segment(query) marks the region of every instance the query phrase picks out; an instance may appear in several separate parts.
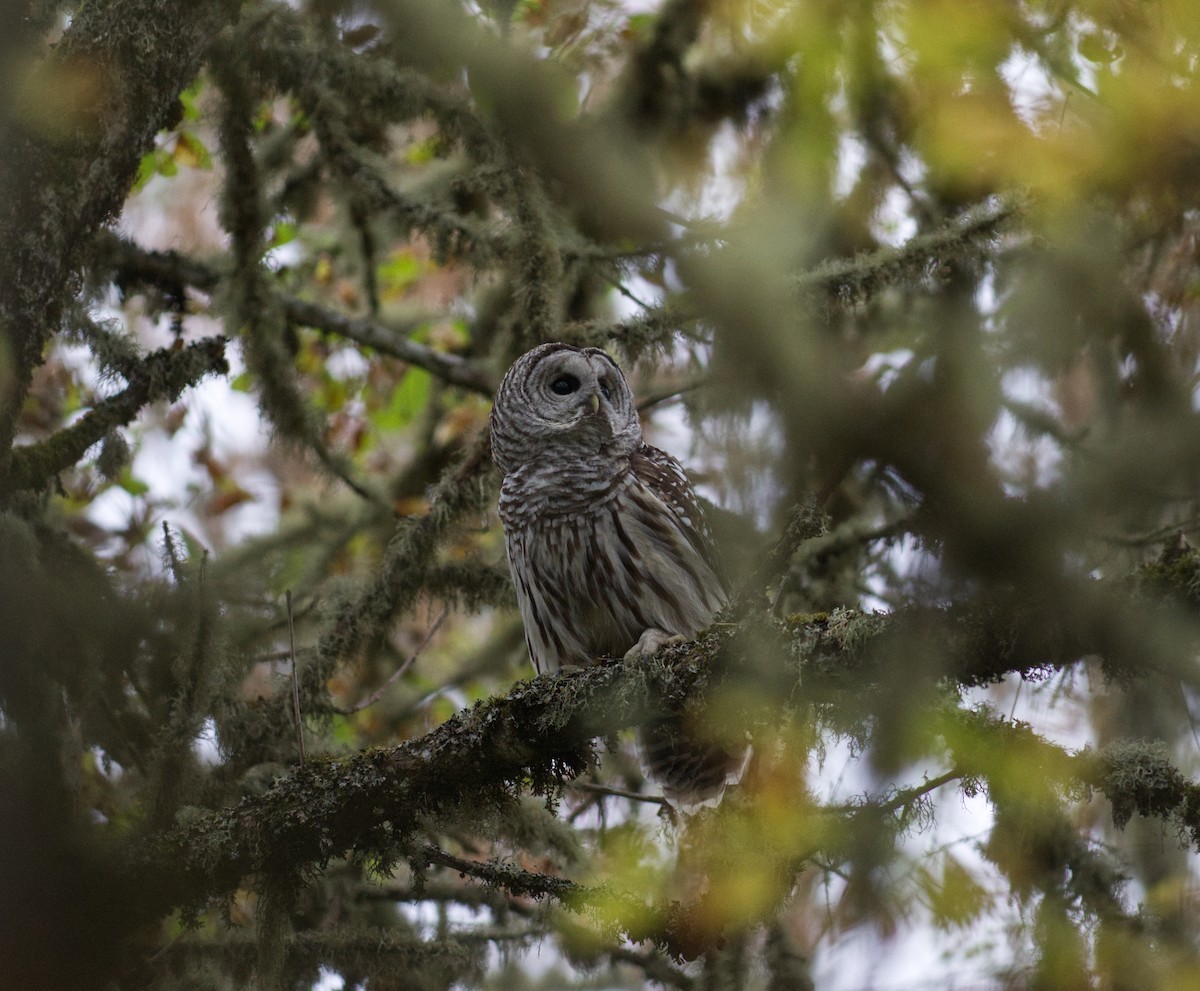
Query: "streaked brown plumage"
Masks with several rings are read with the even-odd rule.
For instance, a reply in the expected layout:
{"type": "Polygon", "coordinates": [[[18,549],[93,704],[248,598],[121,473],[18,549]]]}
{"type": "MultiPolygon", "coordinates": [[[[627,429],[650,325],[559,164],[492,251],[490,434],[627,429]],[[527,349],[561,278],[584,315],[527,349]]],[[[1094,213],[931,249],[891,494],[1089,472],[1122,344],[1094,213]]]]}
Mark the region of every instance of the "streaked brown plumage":
{"type": "MultiPolygon", "coordinates": [[[[727,599],[702,510],[681,466],[672,456],[644,442],[631,391],[618,365],[601,350],[554,343],[540,346],[517,359],[500,384],[491,419],[492,456],[504,475],[499,510],[531,658],[539,674],[591,663],[599,656],[651,654],[673,637],[692,638],[710,623],[727,599]]],[[[691,739],[677,719],[644,727],[638,735],[642,758],[669,798],[693,803],[720,793],[737,759],[713,745],[691,739]]]]}

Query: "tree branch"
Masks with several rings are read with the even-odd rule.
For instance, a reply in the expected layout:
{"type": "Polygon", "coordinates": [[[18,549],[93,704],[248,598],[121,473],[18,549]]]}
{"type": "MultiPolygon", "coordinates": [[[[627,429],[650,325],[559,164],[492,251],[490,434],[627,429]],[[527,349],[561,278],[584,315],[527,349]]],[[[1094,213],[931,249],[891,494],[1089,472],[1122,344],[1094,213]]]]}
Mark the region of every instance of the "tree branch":
{"type": "Polygon", "coordinates": [[[930,277],[932,266],[944,263],[944,259],[969,248],[978,251],[978,241],[994,240],[1007,222],[1019,213],[1019,207],[1008,200],[998,198],[970,209],[933,232],[914,237],[898,248],[887,248],[849,258],[833,259],[795,277],[794,284],[801,291],[821,290],[843,302],[854,302],[867,299],[886,286],[904,282],[913,282],[930,277]]]}
{"type": "MultiPolygon", "coordinates": [[[[233,890],[247,874],[277,871],[304,872],[348,851],[362,857],[394,857],[413,840],[468,803],[475,811],[503,814],[524,790],[549,795],[596,762],[592,741],[672,713],[702,714],[705,700],[724,680],[752,674],[759,691],[756,701],[724,699],[723,718],[739,715],[749,725],[774,718],[765,708],[786,704],[800,683],[813,705],[848,691],[869,706],[871,699],[892,697],[884,661],[907,657],[919,626],[922,643],[935,641],[958,666],[905,671],[908,691],[922,678],[978,683],[982,671],[998,677],[1000,666],[971,656],[981,640],[978,627],[948,610],[914,610],[886,616],[846,613],[775,624],[751,619],[738,628],[716,627],[694,642],[666,649],[651,664],[612,662],[517,684],[509,694],[462,711],[425,736],[393,747],[311,762],[278,781],[273,789],[224,811],[199,812],[154,839],[143,868],[176,881],[146,890],[166,890],[182,901],[233,890]]],[[[1190,829],[1200,822],[1200,790],[1155,766],[1162,786],[1136,793],[1135,808],[1148,814],[1184,814],[1190,829]]],[[[1081,781],[1112,795],[1130,764],[1089,760],[1074,765],[1081,781]]],[[[1010,639],[1007,670],[1028,672],[1076,663],[1086,652],[1028,657],[1017,647],[1033,647],[1010,639]]],[[[543,893],[558,895],[574,890],[557,878],[543,893]]],[[[958,761],[964,776],[975,773],[968,756],[958,761]]]]}
{"type": "Polygon", "coordinates": [[[1122,829],[1136,813],[1148,817],[1164,818],[1175,823],[1186,833],[1193,847],[1200,848],[1200,785],[1188,781],[1169,760],[1164,745],[1146,741],[1118,741],[1093,752],[1085,752],[1079,759],[1081,779],[1105,795],[1111,803],[1114,824],[1122,829]]]}
{"type": "Polygon", "coordinates": [[[148,355],[127,373],[128,386],[118,394],[101,402],[74,424],[41,442],[14,449],[9,478],[9,490],[44,488],[55,475],[77,463],[89,447],[102,439],[115,428],[131,422],[146,405],[161,399],[176,400],[182,391],[212,373],[228,373],[228,366],[224,356],[224,339],[214,337],[200,340],[180,350],[162,349],[148,355]]]}
{"type": "Polygon", "coordinates": [[[194,77],[206,48],[241,6],[239,0],[197,4],[179,0],[115,0],[83,5],[75,13],[61,42],[32,68],[34,74],[13,98],[25,105],[0,115],[0,236],[0,349],[8,353],[0,380],[0,489],[5,489],[17,414],[50,334],[57,332],[65,307],[76,287],[76,274],[94,232],[121,208],[143,155],[151,146],[155,135],[177,112],[179,94],[194,77]],[[86,95],[48,115],[35,102],[47,93],[67,91],[86,95]]]}
{"type": "MultiPolygon", "coordinates": [[[[438,351],[408,339],[397,329],[365,317],[353,317],[272,289],[285,316],[290,322],[347,338],[426,371],[449,383],[474,392],[490,396],[494,393],[496,381],[489,371],[457,355],[438,351]]],[[[207,293],[215,292],[224,285],[225,277],[219,269],[174,251],[150,251],[114,235],[106,235],[97,247],[97,264],[112,267],[120,284],[142,283],[170,289],[185,286],[207,293]]]]}

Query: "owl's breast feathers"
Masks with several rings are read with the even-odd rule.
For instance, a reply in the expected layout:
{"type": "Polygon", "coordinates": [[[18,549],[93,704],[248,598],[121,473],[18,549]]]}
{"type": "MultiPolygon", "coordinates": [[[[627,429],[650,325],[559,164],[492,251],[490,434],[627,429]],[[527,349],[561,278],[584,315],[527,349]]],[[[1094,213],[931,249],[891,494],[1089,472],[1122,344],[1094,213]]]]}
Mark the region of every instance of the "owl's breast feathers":
{"type": "Polygon", "coordinates": [[[539,672],[588,663],[599,656],[622,654],[649,628],[691,636],[708,624],[727,598],[701,508],[680,465],[666,453],[645,444],[627,459],[576,463],[567,469],[553,462],[523,466],[505,477],[499,507],[531,655],[539,672]]]}

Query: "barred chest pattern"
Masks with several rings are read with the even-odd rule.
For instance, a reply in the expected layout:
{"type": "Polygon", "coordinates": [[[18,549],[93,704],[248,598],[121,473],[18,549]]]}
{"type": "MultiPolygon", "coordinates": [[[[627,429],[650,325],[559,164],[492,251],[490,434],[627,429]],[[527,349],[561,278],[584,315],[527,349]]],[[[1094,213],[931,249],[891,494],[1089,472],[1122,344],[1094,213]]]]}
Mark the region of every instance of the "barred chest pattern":
{"type": "Polygon", "coordinates": [[[662,451],[644,444],[632,457],[611,463],[576,463],[567,469],[549,460],[506,475],[499,500],[510,565],[516,584],[531,657],[539,673],[590,663],[595,657],[622,655],[650,628],[691,638],[706,626],[725,603],[725,592],[708,555],[708,537],[705,531],[696,532],[699,508],[671,490],[688,486],[680,465],[662,451]]]}

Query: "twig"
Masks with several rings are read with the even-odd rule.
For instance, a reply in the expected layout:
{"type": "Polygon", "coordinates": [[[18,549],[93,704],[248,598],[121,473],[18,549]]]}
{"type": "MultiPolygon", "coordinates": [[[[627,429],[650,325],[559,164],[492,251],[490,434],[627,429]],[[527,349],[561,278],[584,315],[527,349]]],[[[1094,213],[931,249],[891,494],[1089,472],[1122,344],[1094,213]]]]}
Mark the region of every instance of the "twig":
{"type": "Polygon", "coordinates": [[[607,280],[611,286],[617,290],[617,292],[644,310],[652,309],[652,305],[641,299],[631,291],[618,279],[611,278],[607,280]]]}
{"type": "Polygon", "coordinates": [[[285,591],[292,671],[292,692],[293,710],[297,736],[300,763],[302,767],[306,762],[306,751],[303,733],[303,727],[300,703],[294,631],[294,625],[291,589],[285,591]]]}
{"type": "Polygon", "coordinates": [[[379,701],[391,686],[408,671],[431,641],[448,615],[449,607],[445,607],[429,629],[420,643],[413,652],[396,670],[387,680],[368,696],[352,707],[349,712],[357,712],[379,701]]]}
{"type": "Polygon", "coordinates": [[[585,893],[587,889],[566,878],[529,870],[494,860],[484,862],[467,860],[453,855],[432,844],[427,844],[420,849],[426,862],[458,871],[462,875],[470,876],[489,884],[503,888],[514,894],[538,897],[549,895],[560,899],[585,893]]]}
{"type": "Polygon", "coordinates": [[[897,810],[916,801],[935,790],[963,776],[963,771],[956,769],[952,769],[924,782],[921,785],[899,790],[891,799],[876,806],[879,811],[889,813],[897,810]]]}
{"type": "Polygon", "coordinates": [[[710,382],[708,378],[698,378],[663,392],[652,393],[641,400],[637,405],[637,410],[641,412],[677,398],[687,393],[705,386],[710,382]]]}
{"type": "Polygon", "coordinates": [[[641,793],[590,782],[576,781],[570,784],[569,788],[573,790],[582,791],[594,794],[621,798],[664,806],[670,805],[668,801],[663,796],[641,793]]]}

